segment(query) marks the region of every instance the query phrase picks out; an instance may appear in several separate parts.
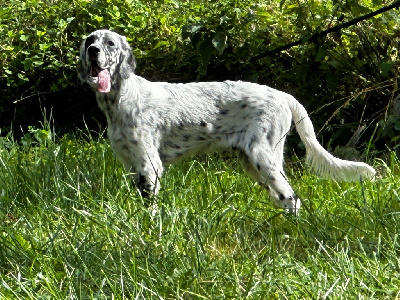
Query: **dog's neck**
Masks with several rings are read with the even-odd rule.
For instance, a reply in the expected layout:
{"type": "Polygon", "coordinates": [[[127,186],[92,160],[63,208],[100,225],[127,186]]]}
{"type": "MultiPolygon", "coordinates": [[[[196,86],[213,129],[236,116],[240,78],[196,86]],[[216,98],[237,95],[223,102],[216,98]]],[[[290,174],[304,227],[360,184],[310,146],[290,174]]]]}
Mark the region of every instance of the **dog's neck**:
{"type": "Polygon", "coordinates": [[[100,109],[105,115],[107,119],[108,124],[112,123],[117,115],[117,109],[118,109],[116,93],[113,89],[108,93],[101,93],[97,91],[96,92],[96,97],[97,103],[100,109]]]}
{"type": "Polygon", "coordinates": [[[129,99],[130,106],[129,109],[132,110],[137,109],[131,104],[135,103],[139,104],[139,99],[141,98],[140,89],[141,83],[144,79],[132,73],[126,80],[121,77],[117,79],[115,83],[113,83],[110,92],[106,93],[102,93],[96,90],[96,98],[98,105],[101,110],[106,116],[108,124],[114,123],[117,121],[118,115],[120,115],[121,110],[128,109],[120,99],[129,99]],[[125,97],[121,97],[122,94],[125,97]]]}

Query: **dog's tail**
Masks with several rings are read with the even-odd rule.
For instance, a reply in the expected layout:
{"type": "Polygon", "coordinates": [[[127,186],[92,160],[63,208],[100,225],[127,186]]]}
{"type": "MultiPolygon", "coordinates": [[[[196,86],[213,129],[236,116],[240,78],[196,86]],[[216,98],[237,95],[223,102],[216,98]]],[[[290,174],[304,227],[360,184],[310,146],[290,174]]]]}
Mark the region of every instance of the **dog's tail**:
{"type": "Polygon", "coordinates": [[[287,98],[293,117],[294,122],[298,133],[306,148],[306,159],[307,161],[318,175],[339,181],[357,181],[364,178],[373,178],[376,172],[371,166],[362,162],[354,162],[340,159],[335,157],[325,150],[319,143],[316,137],[312,123],[304,107],[292,96],[288,96],[287,98]]]}

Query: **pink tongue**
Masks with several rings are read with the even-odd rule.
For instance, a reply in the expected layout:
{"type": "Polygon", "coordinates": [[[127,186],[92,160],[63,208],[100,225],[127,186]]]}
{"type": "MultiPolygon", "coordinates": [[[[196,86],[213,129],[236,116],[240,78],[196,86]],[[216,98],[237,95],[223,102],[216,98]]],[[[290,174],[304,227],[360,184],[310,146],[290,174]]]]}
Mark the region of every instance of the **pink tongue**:
{"type": "Polygon", "coordinates": [[[110,91],[111,87],[111,81],[109,72],[105,69],[106,70],[103,70],[98,73],[98,77],[97,88],[99,92],[103,93],[107,93],[110,91]]]}

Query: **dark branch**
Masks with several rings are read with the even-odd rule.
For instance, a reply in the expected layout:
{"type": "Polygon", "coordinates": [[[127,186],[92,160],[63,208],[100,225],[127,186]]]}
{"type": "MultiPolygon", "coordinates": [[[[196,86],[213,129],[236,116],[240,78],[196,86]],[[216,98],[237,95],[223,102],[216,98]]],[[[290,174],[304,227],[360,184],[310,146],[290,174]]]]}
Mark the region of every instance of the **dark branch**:
{"type": "Polygon", "coordinates": [[[375,11],[362,16],[356,18],[349,21],[316,33],[305,39],[304,38],[279,47],[265,52],[253,57],[249,60],[252,62],[260,59],[289,49],[295,46],[302,44],[306,42],[311,42],[316,40],[329,34],[329,33],[336,32],[342,29],[356,24],[362,21],[373,17],[377,15],[392,9],[400,7],[400,0],[396,1],[390,5],[384,7],[375,11]]]}

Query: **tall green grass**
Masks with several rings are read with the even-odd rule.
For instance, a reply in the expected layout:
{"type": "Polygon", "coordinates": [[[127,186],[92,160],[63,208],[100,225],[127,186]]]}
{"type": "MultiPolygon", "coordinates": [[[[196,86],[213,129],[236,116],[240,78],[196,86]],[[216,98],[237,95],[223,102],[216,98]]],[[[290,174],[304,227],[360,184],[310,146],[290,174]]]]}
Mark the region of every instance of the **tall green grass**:
{"type": "Polygon", "coordinates": [[[0,141],[0,299],[295,299],[371,299],[400,298],[400,178],[397,174],[400,162],[393,153],[386,162],[379,161],[375,163],[383,176],[374,182],[338,183],[319,179],[297,165],[287,171],[291,183],[303,200],[303,209],[298,217],[287,215],[270,204],[268,194],[245,175],[235,159],[227,160],[215,155],[192,159],[169,167],[162,179],[162,190],[155,200],[157,206],[147,207],[131,184],[121,165],[114,157],[107,141],[101,136],[86,134],[71,135],[55,140],[50,130],[33,129],[18,144],[9,137],[0,141]]]}

